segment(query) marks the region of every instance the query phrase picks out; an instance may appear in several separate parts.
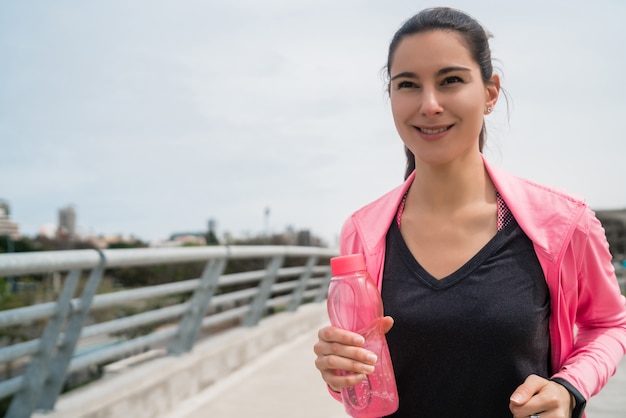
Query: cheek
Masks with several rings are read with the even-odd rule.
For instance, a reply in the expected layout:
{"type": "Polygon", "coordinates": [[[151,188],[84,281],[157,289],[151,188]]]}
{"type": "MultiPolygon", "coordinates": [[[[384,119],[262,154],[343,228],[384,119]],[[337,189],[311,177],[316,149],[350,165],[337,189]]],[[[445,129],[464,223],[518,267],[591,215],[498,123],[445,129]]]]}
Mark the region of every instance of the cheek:
{"type": "Polygon", "coordinates": [[[483,97],[474,93],[475,94],[467,94],[462,97],[458,97],[454,104],[455,111],[458,115],[463,118],[465,123],[482,127],[483,119],[484,118],[485,104],[483,97]]]}
{"type": "Polygon", "coordinates": [[[398,121],[410,115],[414,110],[410,100],[407,100],[407,97],[399,96],[401,95],[395,96],[392,95],[390,101],[391,105],[391,109],[394,120],[398,121]]]}
{"type": "Polygon", "coordinates": [[[466,91],[459,103],[462,103],[464,108],[469,112],[475,113],[483,115],[486,104],[485,92],[481,89],[474,89],[466,91]]]}

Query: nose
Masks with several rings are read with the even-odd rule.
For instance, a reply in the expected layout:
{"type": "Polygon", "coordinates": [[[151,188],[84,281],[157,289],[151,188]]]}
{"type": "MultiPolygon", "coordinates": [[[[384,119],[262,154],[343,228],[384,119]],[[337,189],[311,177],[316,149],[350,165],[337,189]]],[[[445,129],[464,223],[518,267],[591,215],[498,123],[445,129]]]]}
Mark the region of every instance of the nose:
{"type": "Polygon", "coordinates": [[[436,90],[431,88],[424,88],[423,92],[421,96],[420,111],[424,116],[430,118],[438,116],[443,113],[443,108],[440,101],[438,96],[436,90]]]}

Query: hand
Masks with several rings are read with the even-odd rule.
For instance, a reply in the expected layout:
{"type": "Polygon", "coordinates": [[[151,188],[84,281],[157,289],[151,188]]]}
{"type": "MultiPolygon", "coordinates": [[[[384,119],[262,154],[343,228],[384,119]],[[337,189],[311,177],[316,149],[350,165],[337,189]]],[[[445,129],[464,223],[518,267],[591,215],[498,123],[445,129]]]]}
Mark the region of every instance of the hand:
{"type": "MultiPolygon", "coordinates": [[[[374,371],[374,366],[377,360],[376,355],[362,347],[364,339],[361,335],[335,327],[327,326],[318,331],[318,341],[313,348],[316,355],[315,366],[320,372],[324,381],[328,384],[331,389],[337,392],[346,387],[354,386],[374,371]]],[[[384,333],[388,332],[393,325],[393,318],[384,316],[381,320],[384,333]]]]}
{"type": "Polygon", "coordinates": [[[567,389],[560,384],[541,377],[536,375],[530,375],[523,384],[519,386],[511,396],[509,407],[515,418],[527,418],[534,414],[540,414],[541,418],[567,418],[571,417],[574,404],[573,398],[567,389]]]}

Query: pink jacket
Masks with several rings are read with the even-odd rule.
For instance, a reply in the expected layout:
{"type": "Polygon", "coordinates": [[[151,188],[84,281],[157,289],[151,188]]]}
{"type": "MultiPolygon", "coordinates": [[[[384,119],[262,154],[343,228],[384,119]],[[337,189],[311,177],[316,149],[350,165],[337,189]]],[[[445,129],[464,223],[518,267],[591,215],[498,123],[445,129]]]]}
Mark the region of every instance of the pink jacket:
{"type": "MultiPolygon", "coordinates": [[[[586,400],[599,392],[616,370],[617,365],[626,352],[626,313],[625,298],[621,295],[604,231],[594,214],[582,201],[543,186],[513,176],[491,166],[485,161],[487,172],[520,226],[532,241],[550,290],[551,302],[550,332],[553,378],[561,378],[573,385],[586,400]]],[[[364,253],[368,271],[381,289],[385,250],[385,237],[402,197],[413,181],[413,174],[402,185],[354,213],[346,222],[341,233],[341,254],[364,253]]]]}

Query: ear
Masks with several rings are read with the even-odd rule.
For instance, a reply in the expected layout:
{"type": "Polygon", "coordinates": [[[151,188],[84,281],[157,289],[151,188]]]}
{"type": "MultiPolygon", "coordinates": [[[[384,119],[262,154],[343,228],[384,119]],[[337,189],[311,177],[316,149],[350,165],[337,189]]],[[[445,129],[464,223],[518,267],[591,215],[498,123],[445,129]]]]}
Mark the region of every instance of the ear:
{"type": "Polygon", "coordinates": [[[500,79],[499,75],[495,74],[491,78],[490,82],[486,85],[486,97],[485,108],[489,108],[493,109],[498,99],[500,91],[500,79]]]}

